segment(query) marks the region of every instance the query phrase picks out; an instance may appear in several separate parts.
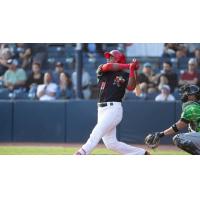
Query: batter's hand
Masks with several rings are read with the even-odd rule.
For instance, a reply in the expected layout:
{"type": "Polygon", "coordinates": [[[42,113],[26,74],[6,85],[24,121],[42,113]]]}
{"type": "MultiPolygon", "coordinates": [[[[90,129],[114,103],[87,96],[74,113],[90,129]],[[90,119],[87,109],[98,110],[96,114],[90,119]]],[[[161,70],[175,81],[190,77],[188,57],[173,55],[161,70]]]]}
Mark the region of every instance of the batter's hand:
{"type": "Polygon", "coordinates": [[[138,70],[140,66],[140,64],[138,60],[134,58],[130,64],[130,68],[133,68],[133,70],[138,70]]]}

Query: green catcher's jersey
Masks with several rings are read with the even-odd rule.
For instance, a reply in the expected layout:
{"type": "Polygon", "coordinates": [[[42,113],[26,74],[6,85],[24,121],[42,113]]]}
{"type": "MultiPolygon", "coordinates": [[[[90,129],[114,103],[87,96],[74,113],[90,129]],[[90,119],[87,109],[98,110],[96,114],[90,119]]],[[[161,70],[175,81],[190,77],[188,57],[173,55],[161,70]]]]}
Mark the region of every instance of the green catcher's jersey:
{"type": "Polygon", "coordinates": [[[189,101],[191,102],[187,102],[183,104],[182,109],[181,119],[187,123],[189,123],[190,129],[191,129],[196,132],[200,132],[200,102],[189,101]]]}

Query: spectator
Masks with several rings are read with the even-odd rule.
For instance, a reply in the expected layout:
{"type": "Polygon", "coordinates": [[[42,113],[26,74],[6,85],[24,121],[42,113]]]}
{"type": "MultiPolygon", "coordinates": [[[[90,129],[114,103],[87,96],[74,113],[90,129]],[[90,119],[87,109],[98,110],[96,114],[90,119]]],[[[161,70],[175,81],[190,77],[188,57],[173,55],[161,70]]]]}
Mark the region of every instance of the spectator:
{"type": "Polygon", "coordinates": [[[194,53],[195,59],[197,63],[197,68],[200,69],[200,49],[196,49],[194,53]]]}
{"type": "Polygon", "coordinates": [[[161,93],[160,94],[156,96],[155,101],[175,101],[175,100],[174,96],[170,94],[170,87],[167,85],[163,85],[161,89],[161,93]]]}
{"type": "Polygon", "coordinates": [[[63,72],[60,75],[60,80],[57,90],[57,98],[62,99],[68,99],[73,98],[73,92],[72,83],[69,76],[63,72]]]}
{"type": "Polygon", "coordinates": [[[164,48],[162,56],[164,58],[170,58],[175,57],[176,52],[178,48],[178,44],[176,43],[165,43],[164,46],[164,48]]]}
{"type": "Polygon", "coordinates": [[[16,59],[9,59],[7,63],[9,68],[5,73],[4,76],[3,81],[4,79],[4,84],[8,90],[12,91],[16,89],[25,88],[25,83],[27,78],[26,76],[26,72],[21,68],[17,68],[18,62],[16,59]]]}
{"type": "Polygon", "coordinates": [[[148,92],[148,87],[146,83],[144,83],[144,82],[140,84],[141,95],[140,93],[139,98],[145,100],[147,99],[147,92],[148,94],[147,90],[148,92]]]}
{"type": "Polygon", "coordinates": [[[15,54],[15,58],[19,59],[20,65],[21,63],[21,67],[25,69],[31,67],[32,55],[31,48],[29,47],[30,46],[24,43],[17,43],[16,45],[15,54]]]}
{"type": "Polygon", "coordinates": [[[7,61],[10,59],[12,59],[12,55],[13,57],[11,50],[5,45],[7,44],[1,44],[0,47],[0,76],[1,76],[7,71],[8,67],[7,61]]]}
{"type": "Polygon", "coordinates": [[[53,82],[57,84],[59,84],[60,78],[60,74],[64,72],[64,64],[61,62],[56,62],[55,65],[55,69],[52,74],[53,82]]]}
{"type": "Polygon", "coordinates": [[[193,58],[191,58],[188,62],[188,70],[186,71],[180,76],[179,85],[180,86],[187,84],[195,84],[195,86],[198,82],[199,77],[199,73],[197,71],[197,63],[195,59],[193,58]]]}
{"type": "MultiPolygon", "coordinates": [[[[86,72],[83,68],[82,75],[82,91],[84,99],[90,99],[91,95],[91,91],[90,87],[91,83],[91,78],[88,72],[86,72]]],[[[74,89],[75,94],[76,93],[77,85],[77,74],[75,70],[72,74],[72,81],[74,89]]]]}
{"type": "Polygon", "coordinates": [[[186,47],[182,46],[176,51],[176,62],[177,66],[176,67],[180,69],[185,69],[187,66],[188,58],[187,54],[187,50],[186,47]]]}
{"type": "Polygon", "coordinates": [[[52,82],[52,77],[50,72],[46,72],[44,75],[44,84],[38,85],[37,90],[37,96],[39,100],[44,101],[46,100],[47,101],[55,100],[56,98],[57,84],[53,83],[52,82]]]}
{"type": "Polygon", "coordinates": [[[161,89],[162,87],[162,85],[167,84],[169,85],[172,93],[174,92],[174,90],[178,85],[178,76],[174,71],[173,73],[172,67],[172,63],[169,61],[164,61],[163,64],[163,71],[162,69],[160,76],[159,74],[158,83],[158,89],[161,89]]]}
{"type": "Polygon", "coordinates": [[[152,66],[150,63],[145,63],[143,66],[142,73],[141,73],[138,75],[138,79],[139,83],[144,85],[145,83],[147,90],[148,93],[152,93],[157,91],[156,85],[156,81],[158,77],[156,75],[153,71],[152,66]]]}
{"type": "Polygon", "coordinates": [[[33,62],[36,62],[41,64],[41,66],[46,66],[47,62],[47,54],[48,56],[47,50],[48,52],[47,44],[41,43],[31,43],[27,45],[29,46],[28,47],[31,49],[32,59],[33,62]]]}
{"type": "Polygon", "coordinates": [[[37,86],[43,83],[44,74],[41,71],[41,67],[40,63],[33,63],[32,66],[32,72],[29,76],[26,82],[26,87],[29,92],[29,97],[31,98],[35,98],[36,96],[37,86]]]}
{"type": "Polygon", "coordinates": [[[195,49],[199,49],[200,47],[200,43],[184,43],[184,46],[187,48],[190,55],[194,56],[195,49]]]}

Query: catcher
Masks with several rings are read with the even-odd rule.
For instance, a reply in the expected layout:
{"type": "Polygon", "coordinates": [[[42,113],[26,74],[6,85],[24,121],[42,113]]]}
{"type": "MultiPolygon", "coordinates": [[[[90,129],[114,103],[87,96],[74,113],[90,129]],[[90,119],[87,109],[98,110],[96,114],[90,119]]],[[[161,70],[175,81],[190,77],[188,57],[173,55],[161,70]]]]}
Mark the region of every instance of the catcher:
{"type": "Polygon", "coordinates": [[[182,113],[180,119],[174,124],[169,128],[161,132],[157,132],[152,134],[147,135],[145,139],[145,143],[148,147],[153,148],[159,147],[158,146],[161,138],[169,135],[176,134],[173,138],[173,141],[176,146],[189,153],[189,154],[196,155],[200,155],[200,100],[200,89],[198,86],[194,85],[185,85],[180,88],[181,100],[183,102],[182,107],[182,113]],[[182,129],[188,127],[189,132],[187,133],[183,133],[177,134],[177,132],[182,129]]]}

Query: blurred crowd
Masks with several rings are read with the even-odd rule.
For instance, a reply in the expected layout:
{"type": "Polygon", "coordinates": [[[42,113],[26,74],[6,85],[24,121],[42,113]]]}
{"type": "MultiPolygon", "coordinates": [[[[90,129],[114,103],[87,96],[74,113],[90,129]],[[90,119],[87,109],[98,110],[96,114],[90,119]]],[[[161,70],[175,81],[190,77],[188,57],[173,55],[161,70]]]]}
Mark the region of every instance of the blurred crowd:
{"type": "Polygon", "coordinates": [[[182,85],[189,84],[194,84],[200,86],[200,44],[187,44],[165,43],[162,54],[159,59],[159,63],[158,66],[155,66],[151,63],[147,62],[142,64],[139,74],[138,79],[142,92],[141,97],[134,97],[134,94],[128,96],[129,99],[133,98],[160,101],[170,101],[179,100],[179,89],[182,85]]]}
{"type": "MultiPolygon", "coordinates": [[[[43,100],[70,99],[76,98],[76,79],[77,75],[75,69],[75,58],[74,51],[77,45],[75,44],[70,44],[14,43],[10,44],[0,43],[0,99],[20,99],[43,100]]],[[[124,99],[152,100],[159,101],[173,101],[179,99],[178,90],[183,84],[195,84],[200,86],[200,44],[196,43],[167,43],[163,45],[162,51],[160,56],[153,59],[153,63],[148,57],[138,57],[139,60],[142,60],[140,68],[138,72],[138,79],[142,92],[140,96],[135,96],[134,92],[127,92],[124,99]]],[[[126,53],[126,48],[132,44],[106,44],[86,43],[81,45],[83,50],[82,94],[84,99],[97,99],[97,85],[95,72],[98,65],[106,62],[103,56],[104,52],[114,49],[118,49],[126,53]]]]}

